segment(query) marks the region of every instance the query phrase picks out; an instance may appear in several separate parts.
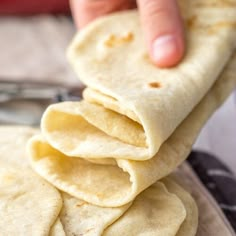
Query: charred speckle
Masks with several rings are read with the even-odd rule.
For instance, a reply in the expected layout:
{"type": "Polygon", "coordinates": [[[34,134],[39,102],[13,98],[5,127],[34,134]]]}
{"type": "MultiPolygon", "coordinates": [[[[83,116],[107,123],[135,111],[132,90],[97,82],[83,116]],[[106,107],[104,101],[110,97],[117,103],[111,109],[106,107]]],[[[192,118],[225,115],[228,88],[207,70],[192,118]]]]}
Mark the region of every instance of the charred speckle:
{"type": "Polygon", "coordinates": [[[160,88],[161,86],[162,85],[158,82],[151,82],[147,85],[149,85],[149,87],[154,88],[160,88]]]}

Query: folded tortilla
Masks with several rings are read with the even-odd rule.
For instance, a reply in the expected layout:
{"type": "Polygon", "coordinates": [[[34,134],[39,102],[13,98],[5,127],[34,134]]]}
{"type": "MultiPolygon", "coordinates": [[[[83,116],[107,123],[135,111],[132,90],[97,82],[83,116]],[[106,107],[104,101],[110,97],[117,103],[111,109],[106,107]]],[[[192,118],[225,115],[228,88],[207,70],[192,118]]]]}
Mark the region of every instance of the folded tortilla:
{"type": "MultiPolygon", "coordinates": [[[[152,159],[144,161],[138,161],[114,158],[94,159],[89,159],[66,155],[61,151],[61,147],[74,147],[74,142],[79,145],[80,141],[90,141],[86,144],[93,150],[93,156],[88,156],[96,158],[97,152],[94,146],[99,149],[98,141],[104,137],[109,140],[109,136],[86,121],[79,111],[80,107],[80,102],[55,104],[49,107],[43,120],[46,124],[42,124],[50,129],[45,130],[43,135],[41,134],[34,137],[29,141],[28,147],[31,164],[35,171],[58,188],[82,200],[101,206],[114,207],[123,205],[131,201],[142,191],[155,182],[171,173],[187,156],[202,127],[209,117],[223,102],[235,87],[236,83],[235,71],[236,65],[236,54],[234,56],[214,85],[207,94],[162,146],[156,155],[152,159]],[[57,143],[51,142],[51,139],[56,139],[57,134],[60,138],[57,143]],[[86,131],[92,131],[98,135],[91,138],[91,133],[86,131]]],[[[121,148],[117,145],[115,148],[111,143],[107,142],[106,149],[115,152],[121,148]]]]}
{"type": "Polygon", "coordinates": [[[28,127],[0,127],[0,201],[0,214],[1,218],[0,225],[0,232],[4,235],[39,235],[62,236],[85,235],[89,236],[110,235],[140,235],[140,234],[173,236],[177,234],[179,236],[191,236],[195,235],[198,222],[197,219],[197,208],[195,202],[185,190],[176,184],[169,178],[156,183],[138,196],[134,201],[121,207],[113,208],[106,208],[93,205],[71,196],[64,192],[60,192],[51,185],[38,176],[31,170],[25,154],[25,148],[27,140],[39,131],[28,127]],[[182,229],[188,229],[188,235],[182,229]]]}
{"type": "MultiPolygon", "coordinates": [[[[17,225],[23,225],[22,234],[59,235],[69,234],[106,235],[137,235],[141,234],[171,236],[195,236],[197,225],[197,209],[193,200],[184,190],[169,179],[162,179],[175,169],[188,155],[195,140],[203,125],[209,117],[223,102],[234,88],[236,84],[234,69],[236,65],[236,53],[227,65],[236,46],[235,19],[235,10],[233,6],[219,0],[206,2],[201,0],[191,2],[187,1],[179,1],[188,26],[187,37],[188,47],[186,57],[180,65],[172,69],[157,69],[151,62],[146,53],[136,11],[120,13],[96,21],[78,35],[69,50],[69,57],[76,71],[88,87],[84,93],[84,100],[80,102],[69,102],[52,105],[47,110],[42,119],[42,133],[34,136],[28,143],[29,160],[33,169],[49,183],[34,174],[27,165],[20,165],[21,161],[16,158],[8,158],[9,146],[1,145],[0,170],[0,186],[3,190],[0,195],[2,210],[0,214],[4,220],[0,224],[6,234],[15,234],[17,225]],[[62,204],[60,195],[53,186],[63,191],[63,208],[59,216],[62,204]],[[10,220],[15,223],[4,228],[10,220]],[[226,64],[224,71],[219,75],[226,64]],[[184,11],[188,4],[188,10],[184,11]],[[41,223],[35,225],[36,221],[41,223]]],[[[13,154],[16,150],[14,145],[22,142],[20,137],[18,142],[12,143],[13,154]]]]}
{"type": "MultiPolygon", "coordinates": [[[[147,53],[137,11],[130,11],[114,14],[100,19],[89,25],[85,29],[80,31],[74,39],[68,51],[68,58],[78,76],[89,88],[85,90],[84,99],[93,103],[102,105],[102,107],[97,107],[92,116],[86,116],[86,120],[110,136],[109,140],[102,139],[97,141],[97,135],[102,136],[93,131],[89,138],[84,138],[76,143],[74,139],[72,147],[68,150],[58,144],[57,148],[68,155],[74,155],[83,157],[106,158],[112,157],[116,158],[138,160],[146,160],[152,158],[158,151],[163,143],[174,131],[200,101],[211,87],[228,61],[236,46],[236,23],[235,4],[229,5],[227,1],[217,0],[184,0],[179,1],[186,26],[186,40],[187,46],[185,58],[178,66],[170,69],[159,69],[151,61],[147,53]],[[139,130],[133,131],[133,127],[129,130],[124,126],[117,125],[114,114],[102,114],[105,107],[137,122],[132,125],[139,130]],[[91,139],[96,140],[96,144],[90,145],[91,139]],[[108,116],[113,116],[113,121],[108,116]],[[111,148],[107,148],[107,142],[111,148]],[[94,150],[97,151],[94,157],[94,150]]],[[[59,142],[55,135],[49,142],[54,144],[59,142]]],[[[57,134],[58,139],[63,138],[64,131],[57,134]]],[[[80,113],[89,112],[78,107],[80,113]]],[[[123,116],[121,123],[128,123],[123,116]]]]}
{"type": "Polygon", "coordinates": [[[236,54],[218,78],[217,77],[229,59],[236,45],[236,33],[234,29],[236,20],[235,8],[220,1],[199,1],[179,1],[186,21],[189,25],[187,32],[187,53],[182,63],[177,67],[170,69],[158,69],[148,58],[142,38],[141,29],[136,11],[115,14],[98,20],[91,24],[75,37],[68,54],[71,62],[77,72],[88,87],[84,93],[84,100],[80,102],[65,102],[50,106],[43,115],[41,126],[42,134],[36,136],[30,141],[28,146],[31,164],[35,171],[58,188],[77,198],[96,205],[108,207],[118,207],[133,201],[136,196],[145,189],[174,170],[187,156],[204,123],[230,93],[235,86],[235,77],[233,73],[236,61],[236,54]]]}

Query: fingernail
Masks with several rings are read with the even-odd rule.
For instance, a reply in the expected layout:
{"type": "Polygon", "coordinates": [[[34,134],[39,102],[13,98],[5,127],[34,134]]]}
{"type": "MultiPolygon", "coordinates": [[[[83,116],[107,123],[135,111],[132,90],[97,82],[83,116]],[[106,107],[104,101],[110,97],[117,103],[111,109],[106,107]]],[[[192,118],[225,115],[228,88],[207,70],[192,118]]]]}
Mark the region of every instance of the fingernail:
{"type": "Polygon", "coordinates": [[[158,63],[162,63],[164,60],[164,62],[170,58],[178,52],[178,48],[177,41],[176,37],[172,35],[165,35],[160,37],[159,37],[154,41],[153,46],[153,50],[152,52],[154,61],[158,63]]]}

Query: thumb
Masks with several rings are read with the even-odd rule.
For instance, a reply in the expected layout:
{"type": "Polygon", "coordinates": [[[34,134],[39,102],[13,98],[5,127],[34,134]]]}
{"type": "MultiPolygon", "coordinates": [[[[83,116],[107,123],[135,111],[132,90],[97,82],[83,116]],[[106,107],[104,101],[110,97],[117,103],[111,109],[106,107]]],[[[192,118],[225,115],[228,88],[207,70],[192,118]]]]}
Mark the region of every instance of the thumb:
{"type": "Polygon", "coordinates": [[[144,33],[150,55],[153,61],[157,66],[164,67],[170,67],[176,65],[180,61],[183,56],[184,52],[184,44],[183,27],[182,22],[177,3],[175,0],[138,0],[138,5],[139,9],[144,33]]]}

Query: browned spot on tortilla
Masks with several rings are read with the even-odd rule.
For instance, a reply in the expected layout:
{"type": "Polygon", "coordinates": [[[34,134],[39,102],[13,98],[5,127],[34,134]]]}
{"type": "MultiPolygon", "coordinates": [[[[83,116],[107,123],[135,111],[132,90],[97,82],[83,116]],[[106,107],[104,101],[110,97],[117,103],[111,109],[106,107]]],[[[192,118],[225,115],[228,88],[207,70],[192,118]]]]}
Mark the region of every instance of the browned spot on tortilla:
{"type": "Polygon", "coordinates": [[[161,86],[162,85],[158,82],[150,82],[149,85],[151,88],[160,88],[161,86]]]}
{"type": "Polygon", "coordinates": [[[134,36],[130,31],[129,33],[128,33],[121,38],[124,42],[129,42],[133,40],[134,36]]]}
{"type": "Polygon", "coordinates": [[[187,20],[187,26],[190,28],[194,27],[196,23],[197,19],[197,16],[195,15],[193,16],[188,19],[187,20]]]}
{"type": "Polygon", "coordinates": [[[122,36],[117,36],[113,34],[109,35],[107,39],[104,42],[104,44],[108,47],[112,47],[123,44],[123,43],[127,43],[132,41],[134,37],[133,33],[129,32],[124,35],[122,36]]]}
{"type": "Polygon", "coordinates": [[[116,39],[116,37],[112,34],[110,35],[109,36],[105,41],[104,44],[109,47],[112,47],[113,46],[116,39]]]}

